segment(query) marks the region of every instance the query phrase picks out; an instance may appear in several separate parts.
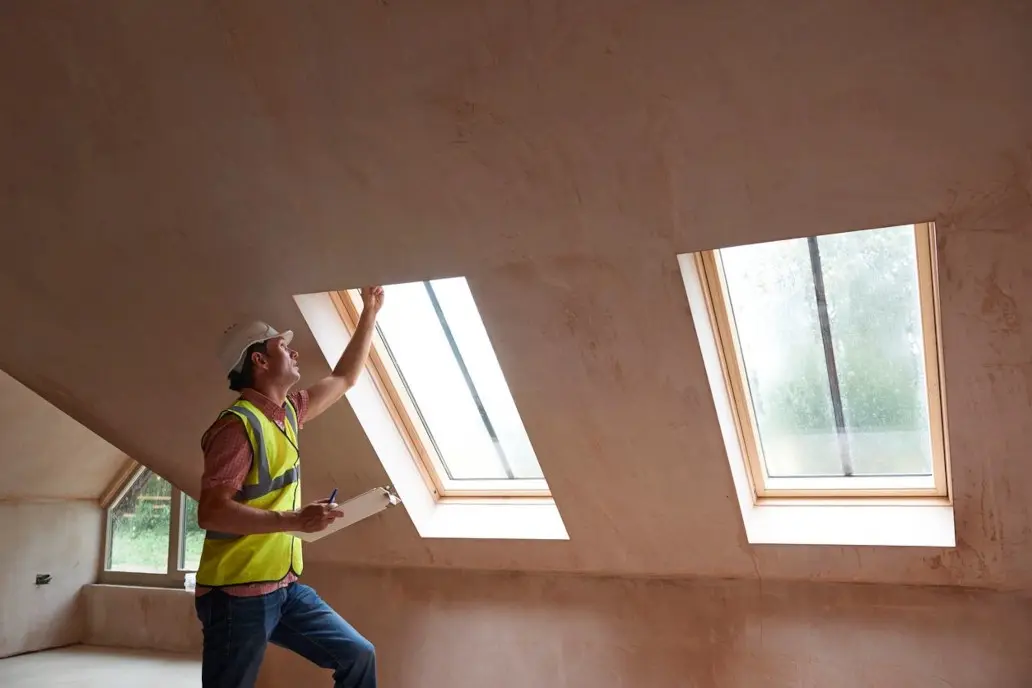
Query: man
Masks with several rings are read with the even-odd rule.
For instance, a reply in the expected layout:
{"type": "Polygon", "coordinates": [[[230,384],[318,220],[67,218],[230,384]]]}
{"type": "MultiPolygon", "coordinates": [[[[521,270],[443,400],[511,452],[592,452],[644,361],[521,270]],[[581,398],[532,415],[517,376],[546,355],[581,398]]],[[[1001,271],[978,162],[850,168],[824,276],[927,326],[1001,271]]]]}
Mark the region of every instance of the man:
{"type": "Polygon", "coordinates": [[[296,352],[289,347],[293,332],[280,333],[262,322],[229,328],[224,337],[220,357],[231,388],[241,396],[223,412],[202,438],[205,465],[198,511],[199,526],[207,531],[198,572],[195,604],[203,629],[202,685],[206,688],[239,688],[253,686],[268,642],[280,645],[333,672],[335,688],[375,688],[376,682],[374,647],[307,586],[296,581],[302,570],[301,541],[289,532],[319,532],[341,515],[336,504],[324,499],[301,507],[298,433],[302,426],[338,401],[355,384],[365,366],[384,293],[380,286],[362,289],[363,310],[356,331],[331,375],[302,391],[290,391],[300,378],[296,352]]]}

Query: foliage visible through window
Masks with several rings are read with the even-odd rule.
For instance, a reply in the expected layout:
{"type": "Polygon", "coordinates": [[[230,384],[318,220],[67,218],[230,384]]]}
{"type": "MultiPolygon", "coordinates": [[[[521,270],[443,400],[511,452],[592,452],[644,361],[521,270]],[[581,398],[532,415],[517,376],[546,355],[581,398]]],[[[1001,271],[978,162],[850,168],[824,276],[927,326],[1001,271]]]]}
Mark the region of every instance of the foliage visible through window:
{"type": "Polygon", "coordinates": [[[922,237],[912,225],[720,249],[712,263],[720,273],[728,321],[737,343],[742,382],[754,429],[765,479],[875,476],[932,478],[935,468],[928,380],[925,351],[934,346],[934,332],[926,333],[923,326],[921,280],[917,248],[922,237]]]}
{"type": "Polygon", "coordinates": [[[102,579],[106,582],[135,584],[145,580],[160,584],[177,584],[182,582],[183,572],[197,570],[203,545],[204,535],[197,522],[197,503],[163,478],[148,469],[139,468],[116,502],[108,508],[108,521],[107,556],[102,579]],[[172,559],[174,566],[169,570],[170,555],[175,555],[172,559]]]}
{"type": "Polygon", "coordinates": [[[146,469],[130,486],[122,498],[110,509],[109,516],[110,555],[107,564],[108,570],[149,573],[165,573],[167,569],[170,528],[172,487],[166,480],[146,469]]]}

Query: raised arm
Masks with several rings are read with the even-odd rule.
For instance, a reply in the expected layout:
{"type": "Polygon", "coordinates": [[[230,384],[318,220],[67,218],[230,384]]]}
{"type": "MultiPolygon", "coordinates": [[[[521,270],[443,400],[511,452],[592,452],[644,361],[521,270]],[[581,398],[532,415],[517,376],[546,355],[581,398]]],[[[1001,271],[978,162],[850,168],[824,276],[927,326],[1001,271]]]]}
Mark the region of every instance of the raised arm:
{"type": "Polygon", "coordinates": [[[309,404],[306,416],[306,421],[316,417],[342,398],[347,391],[355,385],[364,368],[367,361],[375,328],[376,317],[384,302],[384,289],[378,286],[362,288],[363,310],[356,329],[349,343],[331,374],[308,388],[309,404]]]}

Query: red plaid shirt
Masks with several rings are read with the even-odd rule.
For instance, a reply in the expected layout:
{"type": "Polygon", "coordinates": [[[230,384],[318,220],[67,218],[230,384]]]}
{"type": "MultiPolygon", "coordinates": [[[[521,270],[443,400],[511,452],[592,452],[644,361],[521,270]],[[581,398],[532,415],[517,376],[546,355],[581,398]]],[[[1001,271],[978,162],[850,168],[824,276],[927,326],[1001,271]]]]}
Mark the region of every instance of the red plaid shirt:
{"type": "MultiPolygon", "coordinates": [[[[253,449],[243,424],[238,417],[232,414],[227,414],[216,421],[205,433],[201,441],[205,463],[201,490],[221,486],[227,486],[239,491],[253,463],[253,449]]],[[[250,388],[242,391],[241,398],[253,404],[272,421],[285,431],[286,415],[284,410],[267,397],[250,388]]],[[[256,596],[266,594],[288,585],[298,577],[291,571],[283,580],[275,582],[222,587],[223,592],[237,596],[256,596]]],[[[297,410],[298,429],[302,428],[307,414],[309,399],[307,389],[292,393],[287,397],[297,410]]],[[[197,585],[196,595],[202,595],[211,589],[197,585]]]]}

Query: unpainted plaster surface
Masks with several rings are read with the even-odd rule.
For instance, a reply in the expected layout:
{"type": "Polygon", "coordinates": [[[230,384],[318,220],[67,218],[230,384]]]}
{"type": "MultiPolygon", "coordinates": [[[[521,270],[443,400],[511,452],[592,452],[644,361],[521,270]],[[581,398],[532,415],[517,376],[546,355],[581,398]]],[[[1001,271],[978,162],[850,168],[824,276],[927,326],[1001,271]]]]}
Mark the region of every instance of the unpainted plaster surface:
{"type": "Polygon", "coordinates": [[[202,645],[201,627],[195,612],[193,592],[182,589],[155,588],[93,584],[83,587],[82,595],[86,618],[84,643],[92,645],[154,650],[191,654],[199,657],[202,645]]]}
{"type": "MultiPolygon", "coordinates": [[[[1032,587],[1027,447],[1032,405],[1032,161],[1032,8],[1026,3],[862,2],[567,2],[542,6],[467,0],[433,4],[184,2],[173,3],[6,4],[0,36],[0,156],[16,163],[0,169],[0,222],[6,242],[0,272],[0,310],[14,335],[0,339],[0,365],[123,451],[195,494],[201,469],[198,438],[230,396],[215,364],[214,346],[224,328],[238,317],[258,316],[296,332],[306,383],[327,372],[291,295],[372,283],[466,274],[568,530],[570,542],[421,541],[402,510],[393,510],[308,549],[309,559],[364,564],[946,584],[999,588],[1032,587]],[[958,536],[955,550],[747,546],[675,258],[676,253],[731,244],[927,220],[939,222],[942,316],[958,536]]],[[[302,437],[307,493],[358,493],[386,479],[350,409],[343,403],[308,428],[302,437]]]]}
{"type": "MultiPolygon", "coordinates": [[[[85,627],[80,588],[95,580],[101,552],[101,530],[103,513],[97,505],[83,500],[48,503],[0,503],[0,549],[2,553],[0,569],[0,657],[81,642],[85,627]],[[50,584],[38,586],[34,582],[37,573],[49,573],[52,577],[50,584]]],[[[0,680],[0,685],[9,685],[0,680]]]]}
{"type": "Polygon", "coordinates": [[[18,501],[38,499],[95,499],[101,495],[119,471],[129,460],[123,453],[0,370],[0,434],[3,438],[3,446],[0,450],[0,501],[18,501]]]}
{"type": "MultiPolygon", "coordinates": [[[[347,570],[320,564],[306,579],[377,647],[379,679],[392,688],[473,688],[478,686],[564,688],[603,686],[635,688],[876,688],[1023,688],[1032,682],[1032,659],[1027,650],[1032,631],[1032,603],[1010,594],[877,586],[735,581],[679,582],[563,576],[408,570],[347,570]]],[[[258,686],[320,685],[329,675],[279,648],[270,648],[258,686]]]]}
{"type": "MultiPolygon", "coordinates": [[[[437,570],[350,568],[319,562],[307,568],[303,579],[376,646],[381,684],[398,688],[461,688],[479,686],[541,686],[545,688],[596,686],[726,688],[780,687],[893,688],[1024,688],[1032,679],[1032,660],[1026,651],[1032,632],[1032,601],[1015,593],[901,586],[737,581],[674,581],[539,574],[516,574],[437,570]]],[[[103,607],[106,613],[91,617],[86,642],[196,652],[201,638],[191,595],[182,591],[88,586],[86,595],[90,608],[103,607]]],[[[321,685],[329,681],[328,673],[285,651],[270,646],[258,686],[321,685]]]]}

